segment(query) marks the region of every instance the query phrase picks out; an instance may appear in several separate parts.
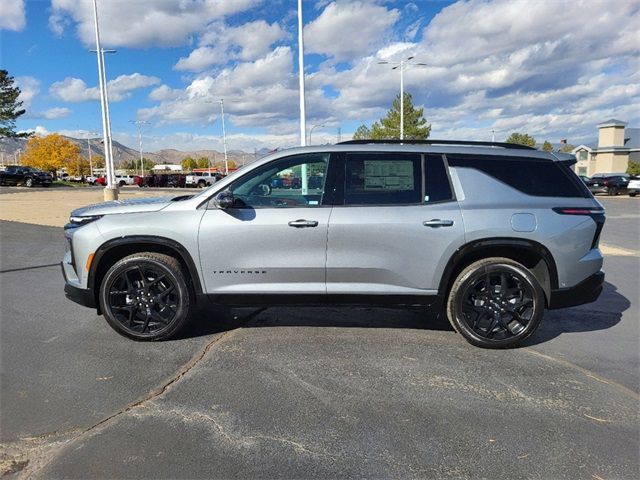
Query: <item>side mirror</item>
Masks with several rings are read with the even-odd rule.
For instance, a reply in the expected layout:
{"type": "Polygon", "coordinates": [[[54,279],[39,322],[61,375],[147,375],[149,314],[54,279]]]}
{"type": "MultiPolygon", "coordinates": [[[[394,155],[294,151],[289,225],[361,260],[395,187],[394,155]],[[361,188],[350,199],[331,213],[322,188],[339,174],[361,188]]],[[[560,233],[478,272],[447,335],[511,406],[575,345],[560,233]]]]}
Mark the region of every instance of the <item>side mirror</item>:
{"type": "Polygon", "coordinates": [[[233,207],[235,202],[235,198],[232,192],[228,190],[225,190],[217,195],[215,198],[215,203],[219,208],[224,209],[228,209],[233,207]]]}

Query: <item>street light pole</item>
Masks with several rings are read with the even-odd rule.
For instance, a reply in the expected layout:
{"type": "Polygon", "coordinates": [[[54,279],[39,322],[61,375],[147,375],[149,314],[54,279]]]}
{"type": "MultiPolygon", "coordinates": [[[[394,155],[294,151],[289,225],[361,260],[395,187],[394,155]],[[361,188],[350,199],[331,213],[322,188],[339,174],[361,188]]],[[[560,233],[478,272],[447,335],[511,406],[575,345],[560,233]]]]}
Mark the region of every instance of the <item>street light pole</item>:
{"type": "Polygon", "coordinates": [[[90,166],[90,177],[93,177],[92,158],[91,148],[90,137],[90,133],[89,136],[87,138],[88,150],[88,154],[90,166]]]}
{"type": "Polygon", "coordinates": [[[97,4],[97,0],[93,0],[96,43],[96,53],[98,66],[99,84],[101,99],[103,132],[103,136],[105,151],[105,160],[107,176],[107,185],[104,191],[104,196],[105,200],[116,200],[118,196],[117,188],[114,185],[114,169],[111,142],[110,122],[109,118],[108,99],[106,84],[106,77],[104,65],[104,55],[105,51],[101,48],[100,42],[97,4]]]}
{"type": "Polygon", "coordinates": [[[306,120],[305,89],[304,66],[304,52],[303,29],[302,0],[298,0],[298,55],[299,77],[299,93],[300,115],[300,141],[301,146],[306,146],[306,120]]]}
{"type": "Polygon", "coordinates": [[[140,120],[130,120],[129,122],[137,125],[138,131],[139,142],[140,164],[141,178],[142,176],[143,179],[144,175],[143,150],[142,143],[141,129],[143,124],[149,124],[149,122],[140,120]]]}
{"type": "Polygon", "coordinates": [[[399,128],[400,132],[400,140],[404,140],[404,71],[405,65],[409,65],[426,66],[426,63],[418,63],[410,62],[415,56],[410,56],[405,59],[401,59],[399,62],[379,61],[378,64],[390,64],[395,65],[391,70],[400,69],[400,124],[399,128]]]}
{"type": "Polygon", "coordinates": [[[404,69],[404,62],[402,59],[400,62],[400,140],[404,140],[404,73],[403,75],[404,69]]]}
{"type": "Polygon", "coordinates": [[[323,127],[325,126],[324,122],[323,124],[319,124],[313,125],[311,129],[310,128],[309,137],[309,145],[313,144],[312,143],[311,141],[312,135],[313,130],[318,127],[323,127]]]}
{"type": "Polygon", "coordinates": [[[223,141],[224,154],[225,170],[225,175],[228,175],[228,162],[227,151],[226,132],[225,127],[224,112],[223,99],[220,99],[221,115],[222,119],[223,141]]]}

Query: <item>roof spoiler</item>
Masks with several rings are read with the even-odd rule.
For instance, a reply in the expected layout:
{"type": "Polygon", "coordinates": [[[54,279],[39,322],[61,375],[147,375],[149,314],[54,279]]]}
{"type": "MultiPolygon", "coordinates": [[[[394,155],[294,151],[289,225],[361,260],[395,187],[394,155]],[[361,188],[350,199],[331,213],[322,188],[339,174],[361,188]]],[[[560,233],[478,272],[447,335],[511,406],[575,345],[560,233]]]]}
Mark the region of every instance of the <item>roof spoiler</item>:
{"type": "Polygon", "coordinates": [[[561,152],[551,152],[551,153],[558,161],[564,165],[569,166],[571,166],[577,163],[577,158],[572,154],[561,152]]]}

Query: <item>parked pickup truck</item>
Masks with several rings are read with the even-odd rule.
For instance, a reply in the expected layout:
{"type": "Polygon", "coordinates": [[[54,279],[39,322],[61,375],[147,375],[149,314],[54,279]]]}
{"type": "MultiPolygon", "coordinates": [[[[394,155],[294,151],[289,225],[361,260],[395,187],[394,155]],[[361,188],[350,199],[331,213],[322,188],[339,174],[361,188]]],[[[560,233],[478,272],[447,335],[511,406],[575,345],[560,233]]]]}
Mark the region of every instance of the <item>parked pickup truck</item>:
{"type": "Polygon", "coordinates": [[[208,172],[194,172],[186,177],[185,183],[186,187],[194,187],[203,188],[211,185],[221,178],[220,174],[208,172]]]}
{"type": "Polygon", "coordinates": [[[39,186],[50,187],[53,178],[51,174],[41,171],[31,167],[20,165],[9,165],[4,168],[4,170],[0,170],[0,185],[23,185],[28,187],[39,186]]]}

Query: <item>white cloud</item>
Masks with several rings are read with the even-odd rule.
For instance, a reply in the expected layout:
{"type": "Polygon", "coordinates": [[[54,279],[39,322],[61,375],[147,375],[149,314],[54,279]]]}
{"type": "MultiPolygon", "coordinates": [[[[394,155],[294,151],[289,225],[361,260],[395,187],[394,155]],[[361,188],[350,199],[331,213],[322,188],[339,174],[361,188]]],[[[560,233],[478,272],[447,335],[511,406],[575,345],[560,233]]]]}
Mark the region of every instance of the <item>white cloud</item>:
{"type": "Polygon", "coordinates": [[[153,118],[162,124],[181,123],[211,123],[219,117],[219,99],[224,98],[226,110],[236,125],[265,126],[274,121],[289,118],[294,114],[297,98],[297,82],[292,73],[293,63],[293,53],[289,47],[278,47],[256,61],[237,64],[234,68],[225,68],[215,76],[209,75],[202,75],[192,81],[184,90],[172,89],[166,86],[160,87],[154,92],[154,99],[161,100],[159,106],[139,110],[138,114],[140,118],[148,120],[153,118]]]}
{"type": "Polygon", "coordinates": [[[0,0],[0,29],[15,31],[19,31],[23,30],[26,24],[25,4],[25,0],[0,0]]]}
{"type": "MultiPolygon", "coordinates": [[[[99,87],[88,87],[84,81],[80,79],[72,77],[68,77],[63,80],[52,84],[49,90],[52,95],[64,101],[71,102],[80,102],[96,100],[100,99],[99,87]]],[[[109,101],[118,102],[131,96],[132,91],[158,84],[161,81],[156,77],[147,76],[137,73],[129,75],[122,75],[106,83],[109,97],[109,101]]]]}
{"type": "Polygon", "coordinates": [[[55,107],[47,110],[41,113],[41,117],[49,120],[53,119],[57,119],[64,118],[68,117],[71,112],[70,108],[62,107],[55,107]]]}
{"type": "Polygon", "coordinates": [[[319,16],[304,28],[305,50],[309,53],[317,53],[329,56],[339,60],[352,60],[356,57],[369,54],[388,41],[391,28],[399,18],[400,12],[395,9],[389,10],[382,6],[359,1],[355,2],[333,2],[327,6],[319,16]]]}
{"type": "MultiPolygon", "coordinates": [[[[116,1],[98,2],[101,39],[106,46],[120,46],[138,48],[153,46],[167,47],[188,44],[190,35],[199,32],[211,21],[252,8],[263,0],[182,0],[178,1],[164,0],[147,0],[124,2],[116,1]]],[[[95,45],[94,20],[92,2],[73,0],[52,0],[52,11],[49,21],[50,28],[58,35],[64,33],[70,23],[76,24],[77,35],[86,46],[95,45]]]]}
{"type": "Polygon", "coordinates": [[[150,91],[149,98],[155,101],[160,101],[173,100],[178,98],[180,94],[180,90],[174,90],[166,85],[162,85],[150,91]]]}
{"type": "Polygon", "coordinates": [[[23,102],[22,108],[28,111],[30,108],[33,100],[40,91],[40,82],[36,78],[29,76],[21,76],[15,78],[15,85],[19,88],[21,92],[17,100],[23,102]]]}
{"type": "Polygon", "coordinates": [[[180,58],[175,66],[175,70],[184,70],[197,72],[204,70],[213,65],[226,63],[230,60],[236,60],[251,61],[261,57],[270,51],[271,45],[284,38],[286,34],[277,23],[269,24],[263,20],[258,20],[243,24],[237,27],[227,27],[224,23],[220,22],[209,25],[206,32],[202,35],[198,43],[199,47],[195,49],[186,57],[180,58]]]}
{"type": "Polygon", "coordinates": [[[385,43],[379,50],[352,62],[352,68],[337,70],[329,61],[321,65],[319,71],[307,77],[307,84],[319,88],[328,87],[337,93],[337,97],[324,102],[332,102],[329,111],[334,117],[370,123],[384,115],[399,89],[399,71],[377,63],[379,58],[398,59],[402,56],[415,55],[415,61],[428,63],[427,67],[408,67],[405,73],[405,90],[412,93],[416,104],[425,106],[425,115],[434,125],[433,136],[486,139],[493,127],[497,131],[514,128],[554,138],[562,133],[593,138],[597,122],[610,117],[622,118],[633,124],[640,121],[640,94],[636,87],[640,82],[637,59],[640,54],[640,35],[636,25],[640,23],[640,10],[630,2],[620,2],[613,11],[603,2],[540,2],[471,0],[457,3],[443,9],[422,32],[416,43],[385,43]],[[566,28],[566,22],[553,22],[551,18],[571,18],[573,24],[588,26],[584,28],[566,28]],[[594,8],[603,13],[594,18],[594,8]]]}

